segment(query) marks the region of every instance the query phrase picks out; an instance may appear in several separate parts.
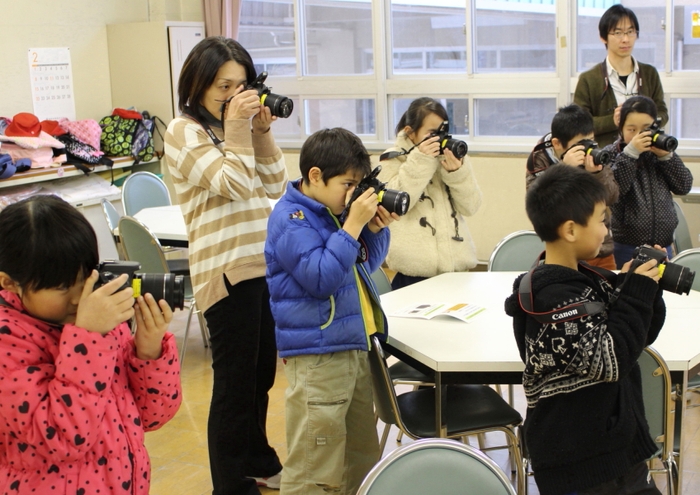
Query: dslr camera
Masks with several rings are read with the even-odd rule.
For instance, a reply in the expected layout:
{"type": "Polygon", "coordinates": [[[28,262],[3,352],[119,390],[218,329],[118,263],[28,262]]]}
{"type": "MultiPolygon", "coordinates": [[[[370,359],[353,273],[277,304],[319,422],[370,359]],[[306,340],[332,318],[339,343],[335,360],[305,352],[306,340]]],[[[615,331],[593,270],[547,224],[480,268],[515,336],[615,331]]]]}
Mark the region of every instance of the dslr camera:
{"type": "Polygon", "coordinates": [[[594,165],[608,165],[612,158],[609,152],[599,148],[597,142],[593,140],[589,139],[584,139],[580,141],[575,145],[582,145],[584,148],[584,153],[587,155],[591,155],[593,159],[594,165]]]}
{"type": "Polygon", "coordinates": [[[660,128],[660,123],[658,119],[658,120],[643,131],[651,131],[652,146],[658,149],[671,152],[675,151],[678,146],[678,142],[676,138],[670,135],[664,133],[664,130],[660,128]]]}
{"type": "Polygon", "coordinates": [[[185,283],[183,275],[156,273],[136,273],[142,266],[136,261],[107,260],[101,262],[98,266],[99,278],[94,287],[96,289],[125,273],[130,277],[119,290],[120,291],[129,287],[133,288],[135,298],[143,294],[150,293],[157,300],[164,299],[171,308],[183,309],[185,297],[185,283]]]}
{"type": "Polygon", "coordinates": [[[346,211],[348,211],[352,203],[369,188],[373,188],[378,196],[378,203],[391,213],[395,212],[399,215],[405,215],[408,210],[410,203],[410,197],[408,193],[395,190],[387,189],[386,184],[378,180],[377,176],[381,170],[380,164],[367,176],[361,180],[354,190],[352,195],[346,206],[346,211]]]}
{"type": "Polygon", "coordinates": [[[659,272],[661,276],[659,283],[660,288],[679,294],[689,294],[695,277],[695,272],[686,267],[668,261],[666,255],[662,252],[648,245],[643,245],[636,248],[633,254],[633,262],[631,271],[638,266],[652,259],[657,260],[659,272]]]}
{"type": "Polygon", "coordinates": [[[288,118],[291,114],[293,110],[293,102],[290,98],[272,93],[271,92],[271,88],[267,87],[264,83],[268,75],[268,72],[262,72],[254,81],[245,88],[247,90],[256,90],[260,98],[260,101],[263,106],[270,108],[272,116],[275,116],[283,118],[288,118]]]}
{"type": "Polygon", "coordinates": [[[444,120],[438,129],[429,136],[431,137],[438,136],[440,145],[440,154],[444,154],[444,149],[448,149],[453,153],[456,158],[461,159],[467,155],[468,149],[467,143],[463,141],[455,139],[448,133],[449,127],[449,122],[444,120]]]}

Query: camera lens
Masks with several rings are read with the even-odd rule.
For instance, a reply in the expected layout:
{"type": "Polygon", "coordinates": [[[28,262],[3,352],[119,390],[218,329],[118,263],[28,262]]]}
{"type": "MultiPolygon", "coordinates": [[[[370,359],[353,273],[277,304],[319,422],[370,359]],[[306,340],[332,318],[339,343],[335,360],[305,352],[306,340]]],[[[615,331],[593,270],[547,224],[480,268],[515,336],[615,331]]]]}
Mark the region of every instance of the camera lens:
{"type": "Polygon", "coordinates": [[[391,213],[394,212],[401,216],[405,215],[407,213],[410,203],[410,195],[406,192],[387,189],[380,192],[379,197],[379,204],[385,208],[391,213]]]}
{"type": "Polygon", "coordinates": [[[666,263],[659,285],[662,289],[673,292],[677,294],[689,294],[695,277],[695,272],[684,266],[672,263],[666,263]]]}
{"type": "Polygon", "coordinates": [[[293,101],[287,97],[270,93],[260,99],[263,105],[271,109],[271,115],[283,118],[288,118],[291,114],[293,110],[293,101]]]}
{"type": "Polygon", "coordinates": [[[593,158],[594,165],[606,165],[610,163],[611,159],[611,155],[609,152],[602,149],[595,148],[590,150],[590,154],[593,158]]]}
{"type": "Polygon", "coordinates": [[[678,142],[676,138],[670,135],[665,134],[661,133],[658,133],[653,136],[652,141],[654,147],[667,151],[671,152],[675,151],[678,146],[678,142]]]}
{"type": "Polygon", "coordinates": [[[141,294],[150,293],[157,300],[164,299],[171,308],[183,309],[185,297],[185,283],[183,275],[167,274],[159,274],[146,273],[134,276],[141,279],[141,294]]]}
{"type": "Polygon", "coordinates": [[[463,141],[459,140],[451,139],[447,139],[444,148],[449,149],[454,155],[458,159],[460,159],[467,155],[468,149],[467,143],[463,141]]]}

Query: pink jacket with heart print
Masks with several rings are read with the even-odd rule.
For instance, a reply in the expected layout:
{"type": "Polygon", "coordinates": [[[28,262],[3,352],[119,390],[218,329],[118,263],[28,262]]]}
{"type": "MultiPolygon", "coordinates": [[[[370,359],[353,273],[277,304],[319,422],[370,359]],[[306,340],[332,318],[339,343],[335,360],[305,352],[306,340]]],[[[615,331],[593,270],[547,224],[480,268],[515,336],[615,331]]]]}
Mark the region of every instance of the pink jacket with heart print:
{"type": "Polygon", "coordinates": [[[0,291],[6,305],[0,305],[0,494],[149,495],[150,463],[144,444],[144,431],[158,429],[176,414],[181,402],[180,370],[174,336],[168,332],[163,339],[163,351],[160,359],[147,361],[138,359],[128,325],[123,323],[104,336],[69,324],[61,328],[34,318],[24,312],[18,296],[6,291],[0,291]]]}

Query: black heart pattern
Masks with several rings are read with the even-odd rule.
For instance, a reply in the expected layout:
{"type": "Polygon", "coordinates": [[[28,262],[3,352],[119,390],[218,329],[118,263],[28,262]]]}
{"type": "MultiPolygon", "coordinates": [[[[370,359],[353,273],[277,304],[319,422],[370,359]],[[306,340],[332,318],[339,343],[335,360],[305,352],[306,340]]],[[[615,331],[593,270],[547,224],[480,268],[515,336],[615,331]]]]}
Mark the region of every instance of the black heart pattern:
{"type": "Polygon", "coordinates": [[[159,394],[159,390],[155,388],[148,388],[147,391],[150,394],[159,394]]]}
{"type": "Polygon", "coordinates": [[[61,396],[62,399],[67,406],[70,407],[72,406],[72,399],[70,395],[69,394],[65,394],[61,396]]]}
{"type": "Polygon", "coordinates": [[[42,370],[40,369],[42,368],[35,366],[30,366],[27,368],[27,372],[30,374],[33,374],[34,372],[42,370]]]}
{"type": "Polygon", "coordinates": [[[98,465],[102,466],[105,465],[106,465],[107,461],[106,457],[103,456],[98,459],[98,465]]]}
{"type": "Polygon", "coordinates": [[[141,421],[140,418],[136,417],[134,420],[134,424],[137,426],[140,426],[141,425],[141,421]]]}
{"type": "Polygon", "coordinates": [[[14,490],[19,491],[20,480],[16,480],[10,485],[10,489],[14,490]]]}
{"type": "Polygon", "coordinates": [[[59,471],[59,467],[54,464],[52,465],[51,465],[48,471],[48,473],[58,473],[59,471]]]}
{"type": "Polygon", "coordinates": [[[25,452],[28,447],[29,446],[25,443],[20,443],[19,442],[18,447],[21,452],[25,452]]]}
{"type": "Polygon", "coordinates": [[[0,328],[0,334],[4,334],[11,335],[11,331],[9,327],[5,325],[1,327],[0,328]]]}
{"type": "Polygon", "coordinates": [[[84,437],[82,437],[78,434],[76,434],[74,440],[75,445],[78,446],[82,445],[86,441],[84,437]]]}
{"type": "Polygon", "coordinates": [[[96,390],[99,392],[103,391],[106,387],[106,383],[98,381],[95,383],[96,390]]]}
{"type": "Polygon", "coordinates": [[[131,482],[130,480],[122,483],[122,486],[124,490],[128,490],[131,484],[131,482]]]}
{"type": "Polygon", "coordinates": [[[56,432],[55,428],[51,427],[47,427],[46,432],[46,437],[49,441],[50,440],[55,436],[56,432]]]}
{"type": "Polygon", "coordinates": [[[81,354],[85,356],[88,352],[86,346],[83,344],[78,344],[74,349],[75,352],[81,354]]]}
{"type": "Polygon", "coordinates": [[[85,493],[85,489],[83,488],[81,488],[77,490],[76,495],[84,495],[85,493]]]}
{"type": "Polygon", "coordinates": [[[24,401],[19,407],[18,409],[20,413],[26,414],[29,410],[29,403],[26,401],[24,401]]]}

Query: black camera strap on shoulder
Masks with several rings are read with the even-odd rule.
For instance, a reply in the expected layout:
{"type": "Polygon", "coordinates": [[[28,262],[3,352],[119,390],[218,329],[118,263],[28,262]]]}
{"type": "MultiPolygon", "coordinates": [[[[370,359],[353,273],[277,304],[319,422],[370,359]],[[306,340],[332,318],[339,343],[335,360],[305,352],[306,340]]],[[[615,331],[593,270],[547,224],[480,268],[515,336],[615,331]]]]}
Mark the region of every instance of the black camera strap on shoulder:
{"type": "MultiPolygon", "coordinates": [[[[522,277],[519,286],[519,301],[521,308],[539,322],[545,324],[550,324],[568,321],[600,313],[606,310],[608,305],[602,302],[590,302],[574,303],[552,311],[538,313],[534,311],[532,288],[532,276],[535,269],[539,264],[543,257],[544,252],[535,262],[535,266],[522,277]]],[[[605,279],[603,275],[584,264],[579,264],[578,267],[586,269],[605,279]]]]}

